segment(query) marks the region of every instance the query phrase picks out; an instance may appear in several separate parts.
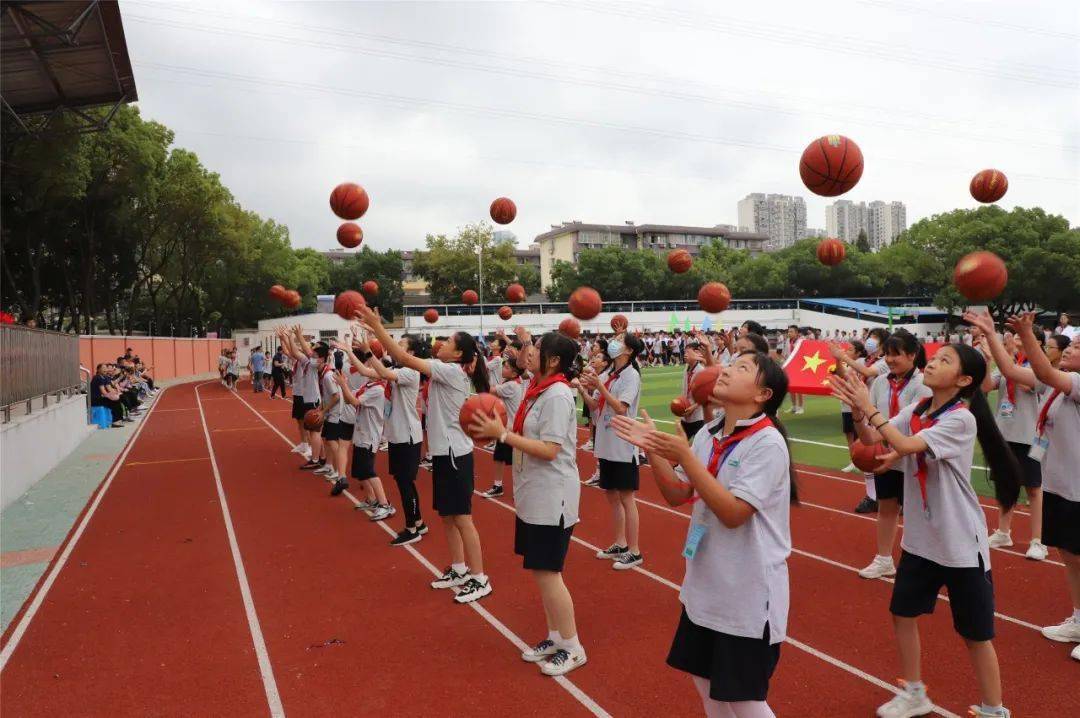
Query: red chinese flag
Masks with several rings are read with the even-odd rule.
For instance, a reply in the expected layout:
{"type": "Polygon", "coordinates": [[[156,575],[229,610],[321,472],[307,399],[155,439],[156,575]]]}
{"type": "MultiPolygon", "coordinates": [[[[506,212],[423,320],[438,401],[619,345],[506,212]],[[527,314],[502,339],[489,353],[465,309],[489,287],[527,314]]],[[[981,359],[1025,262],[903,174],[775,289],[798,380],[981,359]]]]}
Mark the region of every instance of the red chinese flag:
{"type": "Polygon", "coordinates": [[[835,369],[836,362],[829,350],[828,343],[824,341],[802,338],[796,344],[794,349],[784,363],[783,367],[789,381],[789,394],[829,395],[831,392],[826,382],[832,375],[835,369]]]}

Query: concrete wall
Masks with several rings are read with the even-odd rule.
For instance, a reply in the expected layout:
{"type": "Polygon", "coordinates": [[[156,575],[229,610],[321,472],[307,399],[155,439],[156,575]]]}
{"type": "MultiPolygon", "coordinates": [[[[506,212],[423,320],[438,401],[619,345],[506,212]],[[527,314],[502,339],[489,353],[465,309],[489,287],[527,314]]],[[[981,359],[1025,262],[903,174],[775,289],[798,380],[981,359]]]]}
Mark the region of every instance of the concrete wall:
{"type": "MultiPolygon", "coordinates": [[[[678,328],[685,329],[688,321],[691,329],[702,329],[708,316],[712,328],[729,328],[737,326],[749,319],[756,320],[771,329],[779,329],[796,322],[796,309],[746,310],[733,310],[714,315],[707,314],[699,309],[687,311],[666,311],[625,313],[629,320],[631,330],[668,330],[673,314],[678,322],[678,328]]],[[[483,316],[483,328],[485,333],[500,329],[509,334],[517,326],[523,326],[535,334],[557,329],[560,322],[571,315],[567,313],[537,314],[532,313],[516,315],[505,321],[493,314],[483,316]]],[[[412,316],[406,317],[406,331],[439,335],[446,335],[458,331],[467,331],[471,334],[476,334],[480,326],[479,317],[474,315],[440,316],[436,323],[430,325],[421,317],[412,316]]],[[[617,312],[602,312],[594,319],[581,322],[582,328],[595,333],[611,332],[610,322],[617,312]]]]}
{"type": "Polygon", "coordinates": [[[5,508],[43,477],[81,443],[95,429],[87,423],[86,396],[78,395],[63,399],[43,409],[35,409],[32,413],[14,418],[0,428],[0,509],[5,508]]]}
{"type": "Polygon", "coordinates": [[[98,363],[113,362],[124,353],[127,347],[131,347],[147,366],[152,367],[150,374],[158,381],[189,377],[217,370],[217,360],[222,349],[234,347],[233,340],[194,338],[135,337],[104,335],[82,335],[80,339],[80,363],[93,371],[98,363]]]}

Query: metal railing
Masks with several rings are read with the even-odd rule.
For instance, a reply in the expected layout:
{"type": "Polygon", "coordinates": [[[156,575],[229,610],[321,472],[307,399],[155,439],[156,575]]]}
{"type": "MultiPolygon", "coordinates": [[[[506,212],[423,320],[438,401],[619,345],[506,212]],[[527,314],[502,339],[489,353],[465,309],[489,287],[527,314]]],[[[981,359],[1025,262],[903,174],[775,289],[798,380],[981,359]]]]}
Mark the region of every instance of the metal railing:
{"type": "Polygon", "coordinates": [[[48,405],[50,396],[57,398],[83,390],[86,386],[80,375],[79,340],[77,335],[28,328],[17,325],[1,325],[0,330],[0,411],[5,422],[10,420],[12,406],[26,404],[26,413],[32,412],[35,400],[40,399],[42,408],[48,405]]]}

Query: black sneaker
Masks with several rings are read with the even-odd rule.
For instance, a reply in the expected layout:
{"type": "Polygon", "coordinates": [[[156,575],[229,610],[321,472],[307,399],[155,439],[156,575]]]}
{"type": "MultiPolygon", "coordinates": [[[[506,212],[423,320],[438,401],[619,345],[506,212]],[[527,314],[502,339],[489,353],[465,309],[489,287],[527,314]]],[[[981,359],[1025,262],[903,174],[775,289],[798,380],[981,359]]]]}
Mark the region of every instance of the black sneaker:
{"type": "Polygon", "coordinates": [[[330,493],[331,496],[338,496],[350,486],[344,477],[340,477],[335,482],[330,493]]]}
{"type": "Polygon", "coordinates": [[[389,544],[393,546],[401,546],[411,544],[422,540],[422,535],[418,532],[411,531],[408,529],[403,529],[389,544]]]}
{"type": "Polygon", "coordinates": [[[428,533],[429,529],[428,525],[426,523],[422,523],[417,529],[417,534],[424,535],[428,533]]]}
{"type": "Polygon", "coordinates": [[[855,513],[860,514],[876,513],[878,510],[878,505],[877,501],[871,499],[867,496],[864,496],[863,498],[854,510],[855,513]]]}
{"type": "Polygon", "coordinates": [[[639,553],[635,554],[627,551],[615,559],[613,566],[614,570],[628,570],[643,563],[643,555],[639,553]]]}
{"type": "Polygon", "coordinates": [[[475,577],[470,577],[462,586],[461,590],[454,596],[455,602],[462,604],[473,602],[491,593],[492,589],[490,580],[481,581],[475,577]]]}
{"type": "Polygon", "coordinates": [[[484,498],[496,498],[500,497],[504,495],[504,489],[502,485],[493,485],[490,489],[486,491],[481,494],[484,498]]]}
{"type": "Polygon", "coordinates": [[[596,558],[601,559],[617,560],[622,555],[627,552],[628,548],[627,546],[621,546],[617,544],[614,544],[606,549],[602,549],[596,553],[596,558]]]}
{"type": "Polygon", "coordinates": [[[299,467],[302,470],[313,470],[318,468],[322,466],[320,462],[312,460],[307,462],[299,467]]]}

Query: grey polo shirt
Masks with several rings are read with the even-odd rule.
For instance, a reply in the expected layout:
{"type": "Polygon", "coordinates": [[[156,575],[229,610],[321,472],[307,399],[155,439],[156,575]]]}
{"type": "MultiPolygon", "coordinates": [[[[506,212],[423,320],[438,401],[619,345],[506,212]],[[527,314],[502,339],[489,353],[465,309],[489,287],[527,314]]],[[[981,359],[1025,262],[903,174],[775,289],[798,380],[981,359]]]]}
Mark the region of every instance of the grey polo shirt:
{"type": "MultiPolygon", "coordinates": [[[[1073,502],[1080,502],[1080,372],[1071,372],[1071,387],[1069,392],[1058,395],[1048,411],[1045,436],[1049,441],[1042,463],[1043,490],[1073,502]]],[[[1052,393],[1048,393],[1044,401],[1048,401],[1052,393]]]]}
{"type": "MultiPolygon", "coordinates": [[[[605,403],[603,410],[596,422],[596,432],[594,442],[594,455],[598,459],[628,463],[636,461],[637,449],[631,444],[618,437],[611,425],[611,421],[616,415],[609,403],[605,403]]],[[[607,389],[616,400],[628,405],[628,416],[637,418],[641,389],[641,376],[632,366],[626,365],[623,370],[607,389]]],[[[602,377],[601,381],[606,383],[607,377],[602,377]]]]}
{"type": "Polygon", "coordinates": [[[392,382],[389,416],[386,420],[386,438],[389,443],[400,444],[409,443],[413,444],[422,442],[422,428],[417,408],[417,400],[420,383],[420,373],[412,368],[395,368],[396,382],[392,382]]]}
{"type": "Polygon", "coordinates": [[[565,528],[573,525],[579,521],[580,480],[576,458],[576,442],[577,434],[576,411],[573,389],[564,384],[555,384],[543,392],[533,403],[526,414],[522,433],[525,438],[557,443],[561,446],[553,461],[546,461],[515,450],[513,468],[514,498],[518,516],[525,523],[543,525],[558,525],[561,517],[565,528]]]}
{"type": "Polygon", "coordinates": [[[436,359],[429,359],[430,381],[426,417],[429,447],[433,456],[453,455],[461,456],[471,452],[474,444],[461,427],[458,418],[461,407],[470,392],[470,380],[460,364],[449,363],[436,359]]]}

